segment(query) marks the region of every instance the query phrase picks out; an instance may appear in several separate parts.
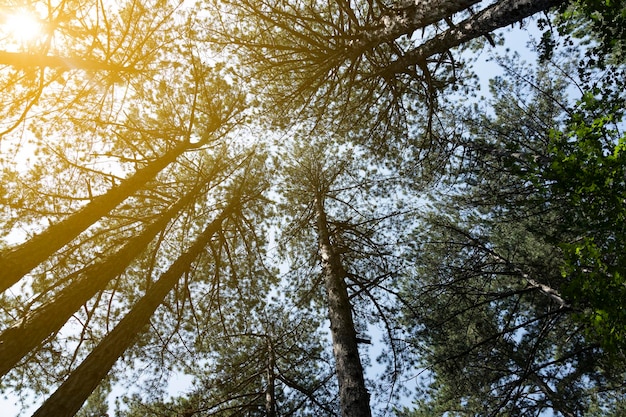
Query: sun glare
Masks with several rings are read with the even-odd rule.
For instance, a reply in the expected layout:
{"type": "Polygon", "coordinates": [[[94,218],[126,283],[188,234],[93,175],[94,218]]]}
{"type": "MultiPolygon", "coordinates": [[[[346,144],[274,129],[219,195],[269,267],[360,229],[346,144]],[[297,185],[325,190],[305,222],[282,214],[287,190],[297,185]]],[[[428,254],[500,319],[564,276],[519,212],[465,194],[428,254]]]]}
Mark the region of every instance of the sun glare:
{"type": "Polygon", "coordinates": [[[33,15],[26,12],[18,12],[18,13],[6,15],[3,23],[5,34],[14,41],[22,43],[29,42],[41,35],[42,27],[41,22],[33,15]]]}

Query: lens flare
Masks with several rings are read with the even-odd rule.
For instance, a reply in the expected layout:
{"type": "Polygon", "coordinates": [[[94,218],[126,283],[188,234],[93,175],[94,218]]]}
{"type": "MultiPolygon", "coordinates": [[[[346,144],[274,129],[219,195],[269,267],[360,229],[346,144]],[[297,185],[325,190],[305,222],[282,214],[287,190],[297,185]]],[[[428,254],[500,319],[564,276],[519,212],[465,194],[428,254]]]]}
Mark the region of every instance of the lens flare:
{"type": "Polygon", "coordinates": [[[42,31],[42,25],[40,20],[33,15],[23,11],[12,14],[6,15],[2,26],[4,26],[3,31],[11,38],[15,41],[22,43],[26,43],[31,41],[40,36],[42,31]]]}

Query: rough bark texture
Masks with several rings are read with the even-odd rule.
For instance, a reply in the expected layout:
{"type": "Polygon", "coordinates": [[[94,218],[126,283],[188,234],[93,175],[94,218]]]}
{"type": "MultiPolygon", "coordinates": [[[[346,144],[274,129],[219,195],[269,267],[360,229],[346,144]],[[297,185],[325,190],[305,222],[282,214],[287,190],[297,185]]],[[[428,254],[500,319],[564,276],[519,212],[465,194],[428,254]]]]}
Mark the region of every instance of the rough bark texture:
{"type": "Polygon", "coordinates": [[[166,227],[173,217],[177,213],[195,197],[200,187],[196,187],[173,205],[154,222],[141,233],[128,241],[124,247],[104,260],[76,273],[78,279],[63,290],[55,297],[29,314],[17,324],[7,329],[0,334],[0,376],[4,375],[22,358],[41,343],[51,334],[59,330],[76,311],[99,291],[103,290],[109,282],[125,270],[128,265],[141,253],[160,231],[166,227]]]}
{"type": "Polygon", "coordinates": [[[357,336],[352,315],[352,311],[345,281],[346,272],[341,263],[340,257],[334,250],[332,246],[322,197],[318,196],[315,202],[319,247],[328,300],[329,315],[338,382],[341,411],[343,417],[368,417],[372,415],[369,403],[369,394],[365,386],[364,376],[357,345],[357,336]]]}
{"type": "Polygon", "coordinates": [[[399,73],[414,65],[422,65],[426,59],[434,55],[445,52],[451,49],[476,38],[486,35],[495,30],[518,22],[539,12],[545,11],[563,4],[565,0],[503,0],[486,8],[470,18],[445,31],[412,50],[386,67],[383,73],[399,73]]]}
{"type": "Polygon", "coordinates": [[[357,36],[360,39],[354,44],[361,47],[372,46],[382,43],[392,41],[403,35],[412,33],[417,30],[435,23],[458,12],[465,10],[471,6],[480,2],[482,0],[441,0],[419,1],[412,1],[404,2],[391,8],[389,12],[379,18],[379,23],[373,28],[369,28],[363,31],[357,36]]]}
{"type": "Polygon", "coordinates": [[[77,236],[149,181],[184,152],[192,147],[198,146],[181,141],[176,147],[138,171],[119,185],[111,189],[106,193],[95,198],[88,204],[61,222],[51,226],[43,232],[27,241],[0,254],[0,293],[20,280],[23,276],[77,236]]]}
{"type": "Polygon", "coordinates": [[[266,407],[266,417],[277,417],[277,407],[275,395],[275,379],[276,381],[275,370],[276,365],[275,362],[275,356],[271,338],[267,337],[267,375],[266,400],[265,409],[266,407]]]}
{"type": "Polygon", "coordinates": [[[135,338],[149,322],[150,318],[166,296],[177,283],[185,271],[189,270],[192,263],[206,246],[210,240],[219,229],[223,220],[228,216],[230,211],[227,207],[218,218],[209,224],[190,248],[174,262],[171,266],[137,303],[132,309],[71,374],[65,382],[55,391],[33,415],[33,417],[70,417],[75,415],[89,396],[107,374],[121,355],[133,342],[135,338]]]}

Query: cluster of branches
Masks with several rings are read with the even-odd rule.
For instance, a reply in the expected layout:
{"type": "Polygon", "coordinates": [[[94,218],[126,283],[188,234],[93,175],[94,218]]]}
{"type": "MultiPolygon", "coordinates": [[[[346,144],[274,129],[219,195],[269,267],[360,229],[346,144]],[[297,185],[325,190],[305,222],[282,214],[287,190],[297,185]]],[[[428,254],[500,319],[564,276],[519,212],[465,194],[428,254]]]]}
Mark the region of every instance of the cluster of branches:
{"type": "MultiPolygon", "coordinates": [[[[585,75],[598,74],[611,62],[610,74],[574,108],[564,98],[567,82],[544,75],[495,85],[498,101],[472,118],[457,108],[447,116],[446,88],[462,86],[468,73],[455,50],[483,38],[494,45],[491,32],[567,3],[561,0],[499,0],[487,5],[478,0],[399,1],[274,1],[202,2],[192,7],[181,2],[129,0],[118,6],[63,0],[45,6],[44,37],[18,51],[0,51],[0,105],[7,115],[2,125],[3,232],[22,235],[20,243],[4,242],[0,256],[0,375],[3,389],[20,391],[25,383],[39,392],[58,387],[33,415],[74,416],[93,392],[86,408],[103,409],[107,390],[125,374],[119,361],[153,370],[155,388],[169,371],[193,375],[195,387],[184,397],[163,401],[163,389],[128,399],[125,415],[315,415],[372,416],[373,404],[384,403],[382,385],[392,386],[387,402],[394,400],[400,375],[419,364],[433,377],[416,409],[401,414],[537,415],[546,410],[572,417],[591,412],[589,398],[599,391],[620,392],[626,324],[619,301],[604,302],[611,292],[623,293],[622,235],[614,227],[625,215],[613,205],[623,200],[623,138],[618,138],[623,100],[615,75],[621,66],[619,45],[593,50],[613,55],[585,75]],[[373,383],[366,378],[368,331],[374,325],[381,327],[387,377],[373,383]],[[277,236],[283,274],[269,264],[267,229],[277,236]],[[436,210],[420,219],[416,207],[424,190],[446,191],[431,194],[436,210]],[[527,85],[534,91],[530,101],[520,100],[527,85]],[[276,135],[287,141],[264,148],[276,135]],[[281,204],[274,205],[263,195],[274,195],[281,204]],[[14,158],[30,156],[25,167],[14,158]],[[603,107],[598,93],[610,98],[603,107]]],[[[609,15],[614,8],[587,2],[559,16],[580,19],[609,15]]],[[[619,33],[603,23],[590,25],[598,34],[619,33]]],[[[597,407],[617,407],[608,394],[598,400],[597,407]]],[[[544,60],[556,56],[546,45],[544,41],[544,60]]]]}

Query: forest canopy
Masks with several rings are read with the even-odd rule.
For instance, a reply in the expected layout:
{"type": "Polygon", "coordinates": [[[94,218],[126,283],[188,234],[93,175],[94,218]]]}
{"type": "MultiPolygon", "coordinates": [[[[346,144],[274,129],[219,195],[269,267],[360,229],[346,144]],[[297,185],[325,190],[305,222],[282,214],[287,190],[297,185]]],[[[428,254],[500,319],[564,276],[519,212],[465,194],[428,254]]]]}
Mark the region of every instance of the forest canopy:
{"type": "Polygon", "coordinates": [[[7,0],[0,5],[0,392],[15,416],[343,416],[556,416],[575,417],[620,416],[626,411],[626,264],[625,1],[608,0],[324,0],[149,0],[145,1],[7,0]]]}

